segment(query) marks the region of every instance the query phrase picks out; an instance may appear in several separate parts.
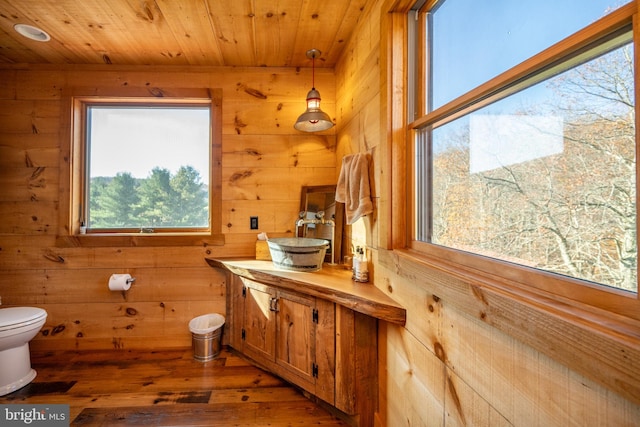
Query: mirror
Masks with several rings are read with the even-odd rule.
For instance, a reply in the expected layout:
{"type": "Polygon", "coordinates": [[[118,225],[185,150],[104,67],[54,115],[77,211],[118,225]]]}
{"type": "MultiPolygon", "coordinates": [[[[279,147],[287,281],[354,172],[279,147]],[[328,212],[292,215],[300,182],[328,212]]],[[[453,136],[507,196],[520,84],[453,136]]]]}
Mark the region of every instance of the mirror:
{"type": "Polygon", "coordinates": [[[323,186],[303,186],[301,191],[300,212],[306,212],[306,218],[310,219],[314,218],[316,213],[325,211],[324,220],[332,219],[335,224],[335,231],[329,224],[309,224],[299,228],[299,237],[305,237],[322,238],[330,241],[331,245],[325,256],[325,262],[331,263],[333,258],[335,264],[339,264],[342,258],[342,235],[344,216],[344,204],[335,201],[336,185],[327,185],[323,186]],[[334,252],[336,257],[331,257],[334,252]]]}

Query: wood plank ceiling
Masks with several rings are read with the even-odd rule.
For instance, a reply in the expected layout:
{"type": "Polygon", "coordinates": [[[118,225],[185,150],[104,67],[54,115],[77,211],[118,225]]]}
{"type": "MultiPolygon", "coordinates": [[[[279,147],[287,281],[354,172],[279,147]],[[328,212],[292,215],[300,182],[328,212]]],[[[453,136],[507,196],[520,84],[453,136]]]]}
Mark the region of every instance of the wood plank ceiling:
{"type": "Polygon", "coordinates": [[[305,52],[313,47],[319,49],[323,54],[316,62],[317,67],[334,67],[355,26],[371,0],[78,0],[0,0],[0,63],[63,64],[169,65],[190,66],[243,66],[306,67],[311,66],[305,52]],[[51,36],[50,42],[32,41],[18,34],[14,29],[14,24],[26,24],[39,27],[51,36]]]}

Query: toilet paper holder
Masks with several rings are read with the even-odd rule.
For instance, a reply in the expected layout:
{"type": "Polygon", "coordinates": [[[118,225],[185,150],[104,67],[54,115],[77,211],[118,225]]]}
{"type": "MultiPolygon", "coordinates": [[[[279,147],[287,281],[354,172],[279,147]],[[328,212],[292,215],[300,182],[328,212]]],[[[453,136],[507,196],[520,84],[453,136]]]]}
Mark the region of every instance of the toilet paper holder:
{"type": "Polygon", "coordinates": [[[133,283],[136,279],[127,273],[128,274],[112,274],[109,279],[108,283],[108,287],[110,291],[128,291],[133,283]]]}

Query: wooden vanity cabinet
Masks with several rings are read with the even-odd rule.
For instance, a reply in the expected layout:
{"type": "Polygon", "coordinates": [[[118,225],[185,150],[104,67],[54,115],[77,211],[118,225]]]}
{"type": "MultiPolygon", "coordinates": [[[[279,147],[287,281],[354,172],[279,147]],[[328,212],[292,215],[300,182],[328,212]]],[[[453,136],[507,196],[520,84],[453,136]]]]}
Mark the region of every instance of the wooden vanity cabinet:
{"type": "Polygon", "coordinates": [[[364,427],[373,426],[378,408],[378,320],[404,326],[407,311],[371,284],[353,283],[350,271],[338,268],[326,268],[314,273],[289,272],[278,269],[270,261],[239,259],[241,260],[205,258],[211,267],[223,269],[227,277],[227,302],[224,341],[258,365],[303,389],[339,410],[335,412],[350,425],[364,427]]]}
{"type": "Polygon", "coordinates": [[[260,366],[305,390],[348,415],[357,416],[357,424],[363,426],[372,425],[374,413],[377,407],[377,319],[363,315],[324,299],[262,283],[230,273],[227,315],[227,329],[229,345],[251,359],[260,366]]]}
{"type": "Polygon", "coordinates": [[[317,298],[267,285],[247,278],[231,275],[231,335],[229,339],[231,346],[267,369],[329,403],[335,406],[335,309],[334,304],[317,298]]]}

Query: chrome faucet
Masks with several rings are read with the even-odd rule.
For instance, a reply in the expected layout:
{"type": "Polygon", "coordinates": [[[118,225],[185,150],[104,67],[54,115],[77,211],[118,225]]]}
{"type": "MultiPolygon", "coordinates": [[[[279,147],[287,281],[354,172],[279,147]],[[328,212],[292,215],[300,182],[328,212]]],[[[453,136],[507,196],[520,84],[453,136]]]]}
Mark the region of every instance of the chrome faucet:
{"type": "MultiPolygon", "coordinates": [[[[320,211],[314,214],[315,218],[307,218],[307,212],[302,210],[299,214],[299,217],[296,222],[296,232],[295,236],[298,237],[299,235],[299,228],[311,224],[319,224],[326,225],[331,227],[331,239],[330,243],[331,253],[331,265],[335,265],[335,253],[334,249],[335,235],[335,221],[332,219],[325,219],[325,211],[320,211]]],[[[304,235],[304,228],[303,230],[303,237],[304,235]]]]}

